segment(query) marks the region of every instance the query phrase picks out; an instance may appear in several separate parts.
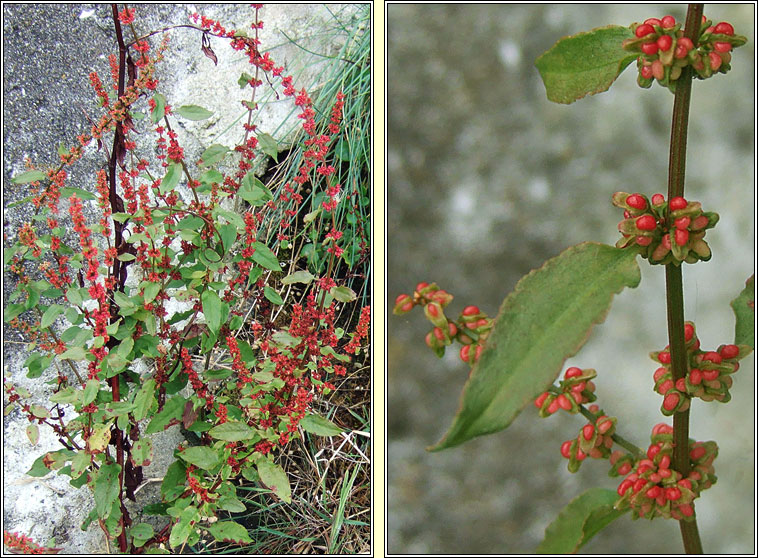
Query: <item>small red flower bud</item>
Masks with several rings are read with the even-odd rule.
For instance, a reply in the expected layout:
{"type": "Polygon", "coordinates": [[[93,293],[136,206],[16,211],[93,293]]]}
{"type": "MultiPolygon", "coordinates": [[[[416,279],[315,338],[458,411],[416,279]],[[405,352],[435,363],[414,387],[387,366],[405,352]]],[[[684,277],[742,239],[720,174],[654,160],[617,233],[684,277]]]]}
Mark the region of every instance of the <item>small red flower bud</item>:
{"type": "Polygon", "coordinates": [[[677,393],[670,393],[664,397],[663,408],[668,411],[673,411],[679,405],[680,399],[680,395],[677,393]]]}
{"type": "Polygon", "coordinates": [[[708,217],[704,215],[701,215],[692,222],[692,226],[693,230],[699,230],[704,228],[708,225],[709,221],[708,217]]]}
{"type": "Polygon", "coordinates": [[[416,292],[419,292],[425,288],[429,286],[430,285],[426,282],[421,282],[417,284],[416,288],[416,292]]]}
{"type": "Polygon", "coordinates": [[[718,34],[722,34],[731,36],[734,35],[734,29],[732,25],[727,22],[720,22],[714,27],[714,32],[718,34]]]}
{"type": "Polygon", "coordinates": [[[643,53],[650,55],[654,55],[658,52],[659,48],[656,42],[649,42],[643,43],[640,47],[643,53]]]}
{"type": "Polygon", "coordinates": [[[635,222],[638,229],[648,231],[652,231],[657,227],[657,223],[655,219],[652,215],[641,215],[635,222]]]}
{"type": "Polygon", "coordinates": [[[702,372],[702,376],[704,380],[709,382],[715,380],[719,377],[720,373],[718,370],[703,370],[702,372]]]}
{"type": "Polygon", "coordinates": [[[669,35],[661,35],[656,42],[658,46],[661,51],[665,52],[669,50],[673,43],[673,38],[669,35]]]}
{"type": "Polygon", "coordinates": [[[574,377],[581,376],[582,375],[582,371],[580,368],[576,367],[569,367],[564,374],[564,376],[566,379],[574,377]]]}
{"type": "Polygon", "coordinates": [[[663,455],[659,461],[659,473],[662,477],[666,478],[671,475],[669,469],[670,463],[670,457],[667,455],[663,455]],[[668,471],[668,474],[666,474],[662,471],[668,471]]]}
{"type": "Polygon", "coordinates": [[[689,490],[693,489],[692,488],[692,485],[690,480],[688,479],[681,479],[676,483],[680,486],[689,490]]]}
{"type": "Polygon", "coordinates": [[[657,389],[658,393],[662,395],[665,395],[668,391],[674,387],[674,383],[672,379],[668,379],[660,384],[657,389]]]}
{"type": "Polygon", "coordinates": [[[471,345],[465,345],[460,349],[459,354],[460,357],[463,362],[468,362],[469,358],[470,349],[471,345]]]}
{"type": "Polygon", "coordinates": [[[722,361],[722,356],[717,353],[713,351],[712,351],[705,353],[702,358],[705,360],[712,362],[716,364],[720,364],[722,361]]]}
{"type": "Polygon", "coordinates": [[[685,378],[681,378],[676,381],[675,385],[676,389],[682,392],[686,392],[686,385],[685,378]]]}
{"type": "Polygon", "coordinates": [[[652,72],[654,77],[659,80],[663,80],[665,74],[665,70],[663,64],[661,60],[655,60],[651,66],[652,72]]]}
{"type": "Polygon", "coordinates": [[[716,52],[710,52],[708,56],[709,56],[709,61],[711,69],[714,71],[718,70],[722,63],[722,59],[720,55],[716,52]]]}
{"type": "Polygon", "coordinates": [[[591,440],[594,435],[595,431],[595,427],[591,424],[586,424],[582,429],[582,435],[584,439],[588,441],[591,440]]]}
{"type": "Polygon", "coordinates": [[[628,474],[632,467],[631,463],[627,462],[623,463],[618,469],[618,473],[621,475],[625,475],[628,474]]]}
{"type": "Polygon", "coordinates": [[[637,236],[635,240],[638,245],[643,246],[648,246],[653,242],[653,238],[651,237],[641,236],[637,236]]]}
{"type": "Polygon", "coordinates": [[[694,510],[691,505],[687,504],[684,504],[679,506],[679,511],[685,516],[689,517],[693,515],[694,514],[694,510]]]}
{"type": "Polygon", "coordinates": [[[568,459],[570,459],[571,455],[570,451],[571,445],[573,441],[572,440],[568,440],[564,442],[563,442],[561,446],[560,451],[562,456],[568,459]]]}
{"type": "Polygon", "coordinates": [[[626,204],[636,209],[642,210],[647,207],[647,203],[645,199],[642,195],[636,193],[629,195],[626,199],[626,204]]]}
{"type": "MultiPolygon", "coordinates": [[[[642,66],[640,69],[640,75],[645,79],[652,79],[653,75],[653,71],[651,66],[642,66]]],[[[626,211],[625,212],[625,218],[629,218],[630,215],[626,215],[630,212],[626,211]]]]}
{"type": "Polygon", "coordinates": [[[572,405],[570,401],[564,394],[560,394],[557,398],[556,401],[558,402],[559,406],[565,410],[569,410],[572,409],[572,405]]]}
{"type": "Polygon", "coordinates": [[[601,417],[597,422],[597,427],[600,434],[604,434],[610,430],[613,426],[613,421],[605,417],[601,417]]]}
{"type": "Polygon", "coordinates": [[[685,216],[675,220],[674,223],[675,228],[683,230],[688,228],[688,227],[690,223],[690,218],[685,216]]]}
{"type": "Polygon", "coordinates": [[[666,368],[662,367],[659,367],[654,373],[653,377],[656,382],[663,376],[668,372],[666,368]]]}
{"type": "Polygon", "coordinates": [[[649,18],[644,21],[644,24],[650,25],[651,26],[656,25],[661,26],[661,20],[657,18],[649,18]]]}
{"type": "Polygon", "coordinates": [[[677,245],[681,246],[685,246],[689,239],[689,231],[687,230],[676,229],[674,234],[675,236],[675,241],[677,245]]]}
{"type": "Polygon", "coordinates": [[[639,38],[643,37],[647,35],[655,32],[653,26],[647,23],[640,24],[635,30],[635,35],[639,38]]]}
{"type": "Polygon", "coordinates": [[[443,341],[445,338],[442,328],[436,327],[432,330],[434,335],[438,340],[443,341]]]}
{"type": "Polygon", "coordinates": [[[653,460],[657,454],[661,451],[661,445],[659,444],[654,444],[650,445],[647,451],[647,455],[649,459],[653,460]]]}
{"type": "Polygon", "coordinates": [[[671,501],[675,501],[679,499],[681,496],[681,490],[675,487],[670,487],[666,489],[665,494],[666,498],[671,501]]]}
{"type": "Polygon", "coordinates": [[[622,496],[633,486],[634,482],[634,481],[628,479],[624,479],[620,484],[616,492],[620,495],[618,496],[622,496]]]}
{"type": "Polygon", "coordinates": [[[695,385],[699,385],[703,378],[702,370],[694,368],[690,370],[689,379],[690,384],[695,385]]]}
{"type": "Polygon", "coordinates": [[[436,318],[439,316],[440,308],[438,304],[436,303],[431,303],[426,306],[426,308],[428,313],[431,317],[436,318]]]}
{"type": "Polygon", "coordinates": [[[691,340],[694,334],[695,330],[693,325],[688,323],[686,323],[684,327],[684,333],[685,341],[688,342],[691,340]]]}
{"type": "Polygon", "coordinates": [[[634,493],[638,493],[647,483],[648,482],[646,479],[642,478],[638,478],[634,483],[633,488],[634,493]]]}
{"type": "Polygon", "coordinates": [[[463,311],[462,310],[462,315],[467,316],[476,315],[480,313],[480,309],[476,306],[472,305],[465,307],[463,311]]]}
{"type": "Polygon", "coordinates": [[[457,327],[453,322],[449,322],[448,324],[448,328],[449,336],[452,337],[456,336],[456,335],[458,331],[457,327]]]}
{"type": "Polygon", "coordinates": [[[732,44],[725,42],[715,42],[713,45],[715,51],[722,53],[730,52],[732,48],[732,44]]]}
{"type": "Polygon", "coordinates": [[[678,196],[671,199],[669,203],[670,210],[676,210],[683,209],[687,207],[687,201],[682,197],[678,196]]]}
{"type": "Polygon", "coordinates": [[[646,491],[646,496],[649,498],[654,499],[658,497],[661,493],[662,492],[662,488],[661,487],[656,485],[652,487],[646,491]]]}
{"type": "Polygon", "coordinates": [[[739,354],[739,349],[736,345],[730,344],[731,345],[726,345],[722,347],[719,351],[720,354],[723,359],[731,359],[736,358],[739,354]]]}
{"type": "Polygon", "coordinates": [[[670,353],[666,351],[664,351],[659,353],[658,358],[659,362],[666,364],[670,363],[671,361],[670,353]]]}
{"type": "Polygon", "coordinates": [[[657,193],[652,196],[651,201],[653,205],[660,205],[665,202],[665,198],[662,194],[658,193],[657,193]]]}
{"type": "Polygon", "coordinates": [[[670,15],[667,15],[662,18],[661,17],[661,22],[660,26],[663,28],[668,29],[673,27],[676,25],[676,21],[674,17],[670,15]]]}
{"type": "Polygon", "coordinates": [[[693,461],[697,461],[701,459],[706,453],[706,448],[703,446],[695,446],[690,452],[690,457],[693,461]]]}
{"type": "Polygon", "coordinates": [[[534,403],[537,408],[541,408],[544,402],[550,394],[549,392],[544,392],[536,399],[534,403]]]}
{"type": "Polygon", "coordinates": [[[587,456],[582,450],[577,448],[576,453],[576,459],[579,461],[583,461],[587,456]]]}

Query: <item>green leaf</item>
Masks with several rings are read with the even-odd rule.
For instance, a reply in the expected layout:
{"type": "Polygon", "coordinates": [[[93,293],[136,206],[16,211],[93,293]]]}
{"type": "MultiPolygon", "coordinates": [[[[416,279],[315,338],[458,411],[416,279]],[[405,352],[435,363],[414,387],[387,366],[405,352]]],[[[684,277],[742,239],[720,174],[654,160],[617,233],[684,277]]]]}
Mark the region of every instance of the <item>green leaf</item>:
{"type": "Polygon", "coordinates": [[[273,195],[269,189],[256,177],[254,171],[249,171],[243,178],[238,193],[244,200],[254,206],[259,206],[264,204],[268,201],[273,199],[273,195]]]}
{"type": "Polygon", "coordinates": [[[193,506],[189,506],[181,512],[179,521],[172,528],[169,538],[169,544],[173,549],[186,542],[188,538],[195,528],[195,524],[199,518],[199,512],[197,508],[193,506]]]}
{"type": "Polygon", "coordinates": [[[95,400],[100,386],[100,382],[93,378],[87,381],[84,388],[82,398],[82,405],[87,405],[95,400]]]}
{"type": "Polygon", "coordinates": [[[219,144],[214,144],[205,149],[201,156],[202,163],[205,167],[216,163],[220,161],[225,157],[229,150],[226,146],[219,144]]]}
{"type": "Polygon", "coordinates": [[[266,459],[261,459],[257,464],[258,473],[262,482],[286,503],[291,503],[291,490],[288,478],[282,467],[266,459]]]}
{"type": "Polygon", "coordinates": [[[143,383],[134,400],[134,418],[139,421],[145,418],[155,399],[154,397],[156,386],[156,380],[151,378],[143,383]]]}
{"type": "Polygon", "coordinates": [[[129,529],[129,532],[134,539],[135,545],[136,547],[140,547],[148,540],[154,536],[154,530],[151,524],[145,523],[138,523],[129,529]]]}
{"type": "Polygon", "coordinates": [[[347,287],[343,286],[337,287],[332,287],[329,292],[336,300],[346,303],[356,299],[357,297],[356,293],[351,289],[347,287]]]}
{"type": "Polygon", "coordinates": [[[86,471],[89,466],[91,462],[91,456],[84,451],[79,451],[76,455],[72,460],[71,465],[71,476],[73,480],[79,477],[86,471]]]}
{"type": "Polygon", "coordinates": [[[155,105],[153,109],[151,109],[151,119],[154,124],[163,118],[165,114],[165,110],[166,100],[164,96],[160,93],[156,93],[153,97],[154,102],[155,100],[155,105]]]}
{"type": "Polygon", "coordinates": [[[303,283],[308,284],[315,278],[310,272],[306,271],[298,271],[288,275],[281,280],[282,284],[303,283]]]}
{"type": "Polygon", "coordinates": [[[307,414],[299,423],[306,432],[321,436],[334,436],[339,434],[344,431],[332,422],[325,418],[315,414],[307,414]]]}
{"type": "Polygon", "coordinates": [[[256,241],[251,244],[251,247],[255,249],[255,251],[252,256],[253,260],[264,268],[274,271],[282,271],[276,256],[266,245],[256,241]]]}
{"type": "Polygon", "coordinates": [[[164,500],[170,502],[182,494],[185,490],[186,476],[186,467],[182,461],[178,460],[169,465],[161,485],[161,494],[164,500]]]}
{"type": "Polygon", "coordinates": [[[86,442],[87,451],[91,454],[104,451],[111,439],[111,427],[114,421],[111,420],[106,423],[100,423],[96,424],[92,427],[92,431],[86,442]]]}
{"type": "Polygon", "coordinates": [[[448,433],[431,451],[435,451],[458,445],[474,437],[499,431],[507,427],[520,411],[551,384],[559,374],[565,359],[575,354],[586,341],[593,325],[603,321],[609,309],[613,296],[625,287],[636,287],[641,279],[635,253],[596,243],[587,242],[569,248],[520,280],[512,293],[505,298],[478,362],[474,367],[464,388],[460,408],[448,433]]]}
{"type": "Polygon", "coordinates": [[[264,296],[272,303],[276,305],[283,305],[284,302],[280,295],[274,289],[267,285],[264,288],[264,296]]]}
{"type": "Polygon", "coordinates": [[[247,440],[257,436],[257,432],[245,423],[237,421],[228,421],[213,427],[208,432],[211,437],[227,441],[236,441],[247,440]]]}
{"type": "Polygon", "coordinates": [[[623,40],[635,37],[632,30],[626,27],[612,25],[560,39],[553,47],[537,59],[536,64],[545,85],[548,100],[559,103],[569,104],[589,94],[591,95],[608,90],[618,75],[639,55],[622,49],[623,40]]]}
{"type": "Polygon", "coordinates": [[[747,280],[746,285],[742,292],[730,304],[736,317],[735,334],[735,339],[734,343],[738,345],[742,344],[748,345],[755,350],[754,343],[754,334],[755,336],[754,323],[755,312],[754,305],[754,275],[747,280]]]}
{"type": "Polygon", "coordinates": [[[32,445],[36,445],[39,439],[39,429],[36,423],[31,423],[26,428],[26,434],[32,445]]]}
{"type": "Polygon", "coordinates": [[[266,133],[260,133],[257,137],[261,150],[272,158],[278,163],[278,145],[276,140],[270,135],[266,133]]]}
{"type": "Polygon", "coordinates": [[[233,541],[239,543],[252,543],[253,541],[250,537],[246,528],[240,524],[233,521],[220,521],[207,527],[208,531],[214,536],[215,540],[220,541],[233,541]]]}
{"type": "Polygon", "coordinates": [[[10,181],[15,184],[25,184],[40,181],[45,179],[47,175],[44,171],[36,170],[32,170],[23,172],[15,176],[10,181]]]}
{"type": "Polygon", "coordinates": [[[210,111],[202,107],[195,105],[183,105],[178,108],[177,111],[181,116],[190,120],[197,121],[204,120],[208,118],[214,114],[210,111]]]}
{"type": "Polygon", "coordinates": [[[615,510],[613,506],[618,497],[616,491],[602,488],[592,488],[573,500],[560,512],[558,516],[545,530],[545,538],[536,551],[541,554],[564,554],[575,553],[597,533],[617,518],[627,512],[615,510]]]}
{"type": "Polygon", "coordinates": [[[179,455],[183,460],[200,468],[207,470],[211,469],[219,463],[219,454],[212,449],[206,446],[192,446],[179,453],[179,455]]]}
{"type": "Polygon", "coordinates": [[[161,290],[162,286],[161,282],[143,282],[144,288],[144,295],[143,293],[144,302],[147,304],[153,301],[161,290]]]}
{"type": "Polygon", "coordinates": [[[224,304],[215,292],[207,288],[201,295],[201,300],[203,311],[208,327],[213,335],[217,335],[221,326],[222,316],[222,304],[224,304]]]}
{"type": "Polygon", "coordinates": [[[76,194],[78,198],[84,201],[90,201],[98,199],[95,195],[81,188],[75,187],[65,187],[60,190],[61,197],[66,198],[70,198],[74,194],[76,194]]]}
{"type": "Polygon", "coordinates": [[[147,466],[152,462],[153,449],[152,440],[149,438],[141,438],[134,443],[131,452],[131,458],[134,465],[138,467],[147,466]]]}
{"type": "Polygon", "coordinates": [[[241,89],[243,89],[248,85],[250,81],[254,79],[251,75],[245,72],[243,72],[237,82],[241,89]]]}
{"type": "Polygon", "coordinates": [[[185,404],[187,400],[178,394],[166,401],[162,410],[155,415],[145,430],[145,434],[150,434],[162,431],[173,419],[180,419],[182,415],[185,404]]]}
{"type": "Polygon", "coordinates": [[[57,304],[52,304],[43,314],[40,323],[40,328],[46,328],[50,326],[60,314],[62,314],[64,310],[64,306],[57,304]]]}
{"type": "Polygon", "coordinates": [[[218,508],[231,512],[236,513],[240,513],[246,511],[245,505],[238,499],[234,497],[229,496],[225,496],[220,498],[217,502],[218,508]]]}
{"type": "Polygon", "coordinates": [[[105,519],[110,513],[114,503],[118,498],[120,492],[119,477],[121,466],[115,463],[108,465],[102,465],[98,471],[94,483],[94,496],[98,518],[105,519]]]}
{"type": "Polygon", "coordinates": [[[182,173],[182,167],[180,163],[169,163],[166,173],[161,182],[159,190],[161,194],[163,194],[176,188],[179,183],[182,173]]]}

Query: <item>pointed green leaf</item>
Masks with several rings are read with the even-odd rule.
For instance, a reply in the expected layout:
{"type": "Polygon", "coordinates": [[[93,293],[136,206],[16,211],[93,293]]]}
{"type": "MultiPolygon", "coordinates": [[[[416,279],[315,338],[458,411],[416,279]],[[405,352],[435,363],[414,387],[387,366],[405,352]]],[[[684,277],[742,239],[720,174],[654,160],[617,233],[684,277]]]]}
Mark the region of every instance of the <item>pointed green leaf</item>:
{"type": "Polygon", "coordinates": [[[300,426],[307,432],[321,436],[335,436],[344,431],[329,420],[316,414],[307,414],[300,422],[300,426]]]}
{"type": "Polygon", "coordinates": [[[145,418],[155,399],[154,395],[156,387],[156,380],[151,378],[143,383],[135,398],[134,402],[135,408],[133,413],[135,420],[141,420],[145,418]]]}
{"type": "Polygon", "coordinates": [[[60,190],[61,197],[66,198],[70,198],[74,194],[76,194],[78,198],[84,201],[90,201],[98,199],[94,194],[81,188],[75,187],[65,187],[60,190]]]}
{"type": "Polygon", "coordinates": [[[251,245],[255,250],[252,256],[253,260],[264,268],[274,271],[282,271],[278,260],[275,254],[265,245],[256,241],[251,245]]]}
{"type": "Polygon", "coordinates": [[[92,378],[86,382],[83,392],[81,404],[83,405],[87,405],[95,400],[100,386],[100,381],[92,378]]]}
{"type": "Polygon", "coordinates": [[[134,442],[131,453],[131,458],[134,465],[138,467],[147,466],[151,463],[153,455],[153,449],[152,440],[149,438],[142,438],[134,442]]]}
{"type": "Polygon", "coordinates": [[[208,327],[213,335],[217,335],[221,325],[222,315],[222,311],[221,307],[223,303],[216,293],[210,289],[206,289],[201,296],[201,300],[203,311],[208,327]]]}
{"type": "Polygon", "coordinates": [[[200,468],[208,470],[216,466],[219,462],[219,456],[217,452],[206,446],[192,446],[179,453],[179,455],[183,460],[200,468]]]}
{"type": "Polygon", "coordinates": [[[460,408],[449,431],[437,445],[429,450],[435,451],[458,445],[474,437],[499,431],[507,427],[520,411],[551,384],[559,374],[565,359],[575,354],[586,341],[593,325],[603,321],[609,309],[613,296],[625,287],[636,287],[641,279],[635,253],[596,243],[586,242],[570,248],[522,278],[503,302],[478,363],[474,367],[464,388],[460,408]]]}
{"type": "Polygon", "coordinates": [[[284,302],[280,295],[274,289],[267,285],[264,288],[264,296],[272,303],[276,305],[283,305],[284,302]]]}
{"type": "Polygon", "coordinates": [[[32,170],[23,172],[15,176],[10,181],[15,184],[25,184],[33,182],[37,182],[45,179],[47,175],[44,171],[36,170],[32,170]]]}
{"type": "Polygon", "coordinates": [[[618,497],[616,491],[600,488],[592,488],[571,501],[560,513],[556,519],[546,528],[545,538],[536,551],[541,554],[564,554],[575,553],[595,535],[606,526],[626,512],[615,510],[613,506],[618,497]]]}
{"type": "Polygon", "coordinates": [[[36,445],[39,439],[39,429],[36,423],[32,423],[27,426],[26,431],[27,436],[30,441],[32,445],[36,445]]]}
{"type": "Polygon", "coordinates": [[[308,284],[315,278],[310,272],[306,271],[298,271],[284,277],[281,282],[285,285],[295,283],[303,283],[308,284]]]}
{"type": "Polygon", "coordinates": [[[222,160],[230,150],[226,146],[219,144],[214,144],[205,149],[201,156],[202,163],[205,167],[216,163],[222,160]]]}
{"type": "Polygon", "coordinates": [[[351,289],[347,287],[343,286],[337,287],[332,287],[329,292],[336,300],[346,303],[356,299],[357,297],[356,293],[351,289]]]}
{"type": "Polygon", "coordinates": [[[62,314],[64,310],[64,306],[57,304],[51,304],[43,314],[40,323],[40,328],[46,328],[50,326],[60,314],[62,314]]]}
{"type": "Polygon", "coordinates": [[[166,173],[161,182],[159,190],[162,195],[176,188],[179,183],[182,173],[182,167],[180,163],[169,163],[166,173]]]}
{"type": "Polygon", "coordinates": [[[257,436],[257,432],[245,423],[237,421],[229,421],[215,426],[208,431],[209,435],[213,438],[228,441],[236,441],[247,440],[257,436]]]}
{"type": "Polygon", "coordinates": [[[166,100],[164,96],[160,93],[156,93],[153,97],[155,104],[151,111],[151,119],[154,124],[163,118],[165,114],[165,110],[166,100]]]}
{"type": "Polygon", "coordinates": [[[734,343],[738,345],[742,344],[748,345],[755,350],[754,343],[754,334],[755,336],[754,323],[755,312],[754,305],[754,275],[747,280],[745,287],[738,297],[733,300],[730,304],[734,312],[736,318],[735,333],[735,339],[734,343]]]}
{"type": "Polygon", "coordinates": [[[177,111],[179,115],[190,120],[197,121],[204,120],[212,116],[213,112],[209,111],[202,107],[195,105],[183,105],[178,108],[177,111]]]}
{"type": "Polygon", "coordinates": [[[239,543],[252,543],[253,541],[250,537],[246,528],[240,524],[233,521],[220,521],[207,527],[208,531],[212,534],[217,541],[233,541],[239,543]]]}
{"type": "Polygon", "coordinates": [[[180,395],[176,395],[166,401],[162,410],[156,414],[146,428],[145,434],[150,434],[162,431],[172,420],[181,418],[185,404],[187,400],[180,395]]]}
{"type": "Polygon", "coordinates": [[[270,135],[266,133],[262,133],[257,136],[262,151],[274,159],[274,161],[278,162],[278,145],[276,140],[270,135]]]}
{"type": "Polygon", "coordinates": [[[169,538],[169,543],[172,548],[175,548],[185,543],[195,528],[195,524],[199,518],[199,512],[197,508],[193,506],[187,506],[181,513],[178,521],[172,528],[169,538]]]}
{"type": "Polygon", "coordinates": [[[537,59],[536,64],[545,85],[548,100],[559,103],[569,104],[589,94],[591,95],[608,90],[618,75],[639,55],[622,49],[622,41],[635,37],[632,30],[626,27],[612,25],[560,39],[553,47],[537,59]]]}
{"type": "Polygon", "coordinates": [[[119,477],[121,466],[117,464],[112,464],[108,465],[102,465],[96,474],[94,485],[94,496],[98,518],[105,519],[110,513],[114,503],[118,498],[120,492],[119,477]]]}
{"type": "Polygon", "coordinates": [[[291,490],[288,478],[282,467],[266,459],[261,459],[257,464],[258,471],[261,481],[280,498],[287,503],[291,503],[291,490]]]}
{"type": "Polygon", "coordinates": [[[77,479],[86,471],[90,464],[92,459],[91,456],[84,451],[79,451],[76,455],[72,460],[71,465],[71,475],[72,479],[77,479]]]}

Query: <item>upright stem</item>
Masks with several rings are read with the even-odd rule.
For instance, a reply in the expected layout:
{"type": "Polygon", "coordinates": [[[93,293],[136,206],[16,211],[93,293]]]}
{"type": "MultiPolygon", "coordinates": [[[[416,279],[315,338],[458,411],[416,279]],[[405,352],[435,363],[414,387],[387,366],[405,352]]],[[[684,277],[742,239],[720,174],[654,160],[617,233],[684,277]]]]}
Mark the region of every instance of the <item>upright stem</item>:
{"type": "MultiPolygon", "coordinates": [[[[671,135],[668,186],[668,199],[678,196],[683,196],[686,161],[686,150],[688,119],[692,83],[691,68],[687,65],[678,80],[675,94],[671,135]]],[[[669,343],[671,358],[672,373],[674,381],[685,377],[687,371],[684,332],[684,307],[681,266],[673,263],[666,265],[666,295],[669,343]]],[[[675,414],[673,422],[674,438],[673,468],[687,478],[690,471],[689,450],[689,410],[675,414]]],[[[680,526],[685,552],[689,554],[702,554],[703,552],[696,521],[680,520],[680,526]]],[[[689,4],[687,13],[684,34],[697,45],[704,4],[689,4]]]]}

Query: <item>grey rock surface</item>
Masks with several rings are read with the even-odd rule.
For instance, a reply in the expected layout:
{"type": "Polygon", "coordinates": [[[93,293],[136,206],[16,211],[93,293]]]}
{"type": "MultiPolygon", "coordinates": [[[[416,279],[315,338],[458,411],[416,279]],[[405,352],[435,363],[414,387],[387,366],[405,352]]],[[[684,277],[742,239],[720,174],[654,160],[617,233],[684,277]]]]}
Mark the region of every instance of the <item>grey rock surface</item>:
{"type": "MultiPolygon", "coordinates": [[[[10,237],[28,215],[7,205],[26,196],[25,187],[12,184],[10,178],[23,170],[25,157],[41,168],[57,164],[57,145],[76,145],[76,136],[91,128],[87,115],[94,119],[94,96],[87,74],[97,71],[106,87],[110,80],[108,53],[118,53],[108,5],[102,4],[2,4],[3,61],[3,232],[10,237]]],[[[83,532],[79,527],[93,503],[87,489],[75,490],[67,484],[68,477],[35,479],[24,475],[37,457],[60,446],[50,431],[40,428],[40,439],[33,448],[26,436],[27,419],[16,410],[3,420],[3,528],[21,532],[43,543],[53,538],[64,553],[106,553],[102,531],[96,525],[83,532]]],[[[158,68],[159,89],[172,105],[196,104],[215,112],[210,120],[177,125],[180,141],[189,160],[196,160],[204,148],[215,142],[233,145],[240,139],[238,118],[246,112],[240,102],[245,99],[237,81],[242,72],[250,69],[247,59],[221,39],[213,38],[211,45],[218,58],[218,67],[201,52],[200,34],[188,28],[171,29],[167,57],[158,68]]],[[[260,14],[266,25],[261,33],[262,50],[271,50],[271,56],[295,76],[296,87],[316,88],[323,59],[318,54],[334,55],[341,46],[328,31],[340,22],[350,23],[356,12],[355,4],[283,4],[266,6],[260,14]]],[[[198,11],[234,29],[246,28],[254,20],[249,4],[137,4],[137,28],[142,32],[190,23],[189,14],[198,11]]],[[[52,388],[44,383],[50,376],[29,381],[22,366],[26,356],[20,335],[3,324],[3,377],[32,391],[33,402],[44,403],[52,388]]],[[[283,145],[293,138],[299,126],[291,100],[267,103],[259,116],[258,128],[272,135],[283,145]]],[[[155,437],[154,462],[144,470],[145,478],[160,478],[172,460],[171,452],[182,439],[175,427],[155,437]]],[[[94,191],[93,171],[103,164],[103,155],[90,153],[71,169],[69,184],[94,191]]],[[[156,500],[158,483],[138,492],[139,504],[156,500]]],[[[3,286],[4,307],[14,286],[5,279],[3,286]]],[[[154,49],[160,41],[160,34],[151,39],[154,49]]],[[[257,99],[272,101],[270,91],[257,99]]]]}

